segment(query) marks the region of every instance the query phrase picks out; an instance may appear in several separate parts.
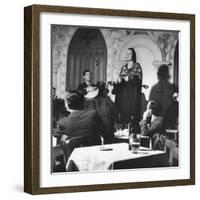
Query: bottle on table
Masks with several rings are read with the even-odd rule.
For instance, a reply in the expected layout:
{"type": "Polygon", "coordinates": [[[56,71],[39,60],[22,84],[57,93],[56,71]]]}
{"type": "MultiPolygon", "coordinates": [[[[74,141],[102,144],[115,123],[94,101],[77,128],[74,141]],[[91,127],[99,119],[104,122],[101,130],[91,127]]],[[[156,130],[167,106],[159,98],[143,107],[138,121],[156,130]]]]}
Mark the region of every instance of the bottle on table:
{"type": "Polygon", "coordinates": [[[137,136],[135,128],[134,118],[132,115],[129,122],[129,150],[131,150],[134,142],[137,138],[137,136]]]}
{"type": "Polygon", "coordinates": [[[147,126],[149,129],[151,125],[152,115],[148,115],[150,116],[147,116],[146,120],[147,124],[147,126]]]}

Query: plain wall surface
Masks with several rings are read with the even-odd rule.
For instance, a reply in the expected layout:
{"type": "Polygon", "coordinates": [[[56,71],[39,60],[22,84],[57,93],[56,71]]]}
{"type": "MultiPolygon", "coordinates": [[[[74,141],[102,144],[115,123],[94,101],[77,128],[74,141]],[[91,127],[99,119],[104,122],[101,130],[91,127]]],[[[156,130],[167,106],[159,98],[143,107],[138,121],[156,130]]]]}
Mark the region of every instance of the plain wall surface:
{"type": "Polygon", "coordinates": [[[160,199],[164,200],[169,199],[199,199],[200,193],[200,140],[198,123],[200,119],[200,111],[199,104],[200,100],[199,91],[200,80],[198,77],[200,73],[198,66],[200,66],[200,51],[199,47],[200,41],[200,5],[198,5],[198,0],[142,0],[137,1],[133,0],[125,0],[121,1],[111,0],[63,0],[46,0],[34,1],[28,0],[20,1],[8,0],[1,2],[0,11],[0,23],[1,27],[0,36],[0,83],[1,91],[0,106],[1,120],[0,118],[1,130],[0,159],[1,159],[0,170],[0,199],[18,199],[22,200],[27,199],[69,199],[71,200],[84,199],[90,200],[95,199],[124,199],[126,198],[144,200],[142,199],[160,199]],[[199,102],[196,106],[196,185],[192,186],[183,186],[140,189],[119,190],[95,192],[76,193],[66,194],[60,194],[32,196],[23,192],[23,83],[23,8],[32,4],[45,4],[69,6],[90,7],[108,8],[153,11],[184,13],[196,14],[196,102],[199,102]]]}

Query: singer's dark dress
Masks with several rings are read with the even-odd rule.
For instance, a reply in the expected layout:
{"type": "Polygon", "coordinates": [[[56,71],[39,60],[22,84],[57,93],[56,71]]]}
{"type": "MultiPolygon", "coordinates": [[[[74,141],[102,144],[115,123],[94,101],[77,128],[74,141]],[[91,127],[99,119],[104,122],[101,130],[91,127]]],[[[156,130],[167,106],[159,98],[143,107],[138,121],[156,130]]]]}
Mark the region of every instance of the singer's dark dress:
{"type": "Polygon", "coordinates": [[[128,65],[124,65],[121,69],[120,75],[121,77],[128,76],[128,81],[125,81],[122,77],[122,81],[119,83],[115,84],[112,93],[116,95],[115,100],[115,102],[117,110],[117,116],[119,119],[119,115],[122,123],[128,123],[132,115],[134,117],[134,121],[135,123],[138,127],[138,132],[139,130],[139,122],[141,118],[141,97],[142,77],[142,71],[141,67],[139,63],[134,63],[132,67],[133,68],[128,69],[128,65]]]}

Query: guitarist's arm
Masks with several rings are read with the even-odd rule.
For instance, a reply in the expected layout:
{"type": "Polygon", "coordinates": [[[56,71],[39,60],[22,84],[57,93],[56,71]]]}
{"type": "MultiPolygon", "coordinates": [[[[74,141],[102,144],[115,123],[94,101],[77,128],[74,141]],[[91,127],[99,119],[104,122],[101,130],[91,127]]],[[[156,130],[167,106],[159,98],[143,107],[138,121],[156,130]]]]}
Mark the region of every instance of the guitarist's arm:
{"type": "Polygon", "coordinates": [[[85,83],[80,83],[78,87],[78,92],[83,95],[86,95],[87,93],[86,87],[87,89],[87,87],[85,83]]]}

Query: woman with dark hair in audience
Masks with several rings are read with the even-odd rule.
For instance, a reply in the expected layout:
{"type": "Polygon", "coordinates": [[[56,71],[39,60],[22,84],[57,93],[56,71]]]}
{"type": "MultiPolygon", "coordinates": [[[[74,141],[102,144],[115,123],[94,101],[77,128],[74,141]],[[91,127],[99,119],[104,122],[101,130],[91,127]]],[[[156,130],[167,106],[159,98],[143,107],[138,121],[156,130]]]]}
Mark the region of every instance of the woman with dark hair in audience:
{"type": "Polygon", "coordinates": [[[142,76],[142,69],[140,65],[136,60],[136,53],[134,49],[133,48],[129,48],[127,52],[127,64],[122,67],[117,82],[114,86],[112,93],[116,95],[115,100],[115,102],[117,110],[117,118],[123,123],[128,123],[130,120],[132,115],[134,118],[136,128],[136,130],[140,131],[139,122],[141,118],[141,98],[142,76]]]}
{"type": "Polygon", "coordinates": [[[161,112],[161,108],[159,103],[153,100],[152,100],[148,102],[146,111],[144,112],[142,121],[140,122],[141,130],[141,135],[144,136],[148,136],[151,138],[153,147],[151,148],[155,149],[164,150],[165,140],[164,134],[165,136],[165,130],[163,120],[163,116],[162,118],[160,114],[161,112]]]}

